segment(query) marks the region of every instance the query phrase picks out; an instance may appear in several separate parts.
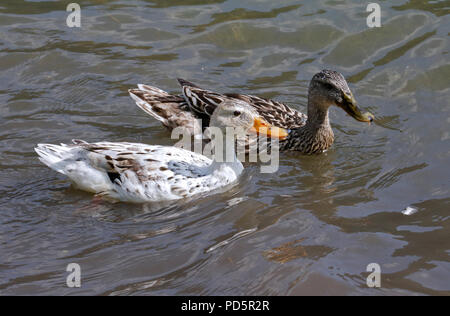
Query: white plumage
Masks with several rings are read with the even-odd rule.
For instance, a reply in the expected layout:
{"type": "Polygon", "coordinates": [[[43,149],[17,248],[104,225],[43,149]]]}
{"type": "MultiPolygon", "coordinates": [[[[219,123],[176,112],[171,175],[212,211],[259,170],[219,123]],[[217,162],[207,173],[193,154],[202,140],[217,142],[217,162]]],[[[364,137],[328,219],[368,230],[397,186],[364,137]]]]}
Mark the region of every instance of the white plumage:
{"type": "Polygon", "coordinates": [[[211,170],[212,160],[204,156],[175,147],[157,146],[132,143],[118,143],[102,142],[89,144],[79,142],[73,145],[62,145],[39,144],[36,149],[41,161],[51,168],[69,177],[78,188],[117,200],[135,202],[158,201],[177,199],[208,191],[235,181],[238,175],[231,170],[211,170]]]}
{"type": "MultiPolygon", "coordinates": [[[[237,159],[233,147],[234,160],[229,162],[220,162],[197,153],[175,147],[122,142],[118,143],[106,142],[89,143],[79,140],[73,140],[74,144],[66,145],[39,144],[35,149],[41,161],[54,170],[67,176],[80,189],[116,200],[131,202],[161,201],[178,199],[214,190],[235,182],[243,170],[242,164],[237,159]]],[[[223,128],[227,126],[242,127],[247,130],[255,127],[260,120],[255,111],[244,103],[239,101],[220,104],[210,120],[215,126],[223,128]]],[[[284,137],[280,129],[270,131],[279,138],[284,137]]]]}

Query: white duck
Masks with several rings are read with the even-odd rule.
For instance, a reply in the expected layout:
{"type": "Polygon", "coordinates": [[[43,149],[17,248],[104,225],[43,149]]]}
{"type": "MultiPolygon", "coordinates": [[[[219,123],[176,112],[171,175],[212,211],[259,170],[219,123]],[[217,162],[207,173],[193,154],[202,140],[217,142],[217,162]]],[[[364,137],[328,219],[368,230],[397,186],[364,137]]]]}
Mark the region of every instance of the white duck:
{"type": "MultiPolygon", "coordinates": [[[[232,162],[223,162],[183,149],[175,147],[122,142],[118,143],[107,142],[89,143],[79,140],[74,140],[74,145],[65,145],[39,144],[35,149],[41,161],[51,168],[69,177],[78,188],[111,199],[130,202],[138,202],[163,201],[183,198],[214,190],[234,182],[243,171],[243,166],[234,153],[234,147],[227,149],[233,151],[234,158],[232,162]]],[[[245,102],[234,100],[224,102],[217,107],[211,118],[211,126],[215,126],[224,131],[227,126],[240,127],[247,131],[252,130],[257,133],[266,134],[270,137],[282,139],[288,135],[286,130],[270,126],[249,106],[245,102]]]]}

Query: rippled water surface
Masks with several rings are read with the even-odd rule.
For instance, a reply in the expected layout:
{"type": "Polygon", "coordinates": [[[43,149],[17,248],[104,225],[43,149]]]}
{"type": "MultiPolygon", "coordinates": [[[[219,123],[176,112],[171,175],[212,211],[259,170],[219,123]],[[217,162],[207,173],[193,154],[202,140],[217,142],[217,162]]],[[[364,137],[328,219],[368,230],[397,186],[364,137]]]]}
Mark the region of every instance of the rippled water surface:
{"type": "Polygon", "coordinates": [[[381,28],[368,29],[364,1],[312,1],[172,0],[123,1],[79,0],[82,12],[81,28],[66,27],[68,1],[1,0],[0,11],[0,294],[109,295],[144,294],[148,295],[261,294],[268,295],[339,294],[349,295],[450,294],[450,129],[450,64],[449,51],[450,9],[448,1],[381,1],[381,28]],[[33,149],[36,143],[61,143],[77,138],[89,141],[127,141],[169,145],[173,143],[160,124],[137,108],[126,91],[138,83],[147,83],[177,93],[177,77],[187,78],[202,86],[222,92],[250,93],[283,101],[303,111],[312,74],[326,67],[344,73],[359,104],[377,116],[375,125],[360,124],[335,107],[330,112],[336,140],[329,152],[318,156],[304,156],[294,153],[282,153],[278,173],[261,175],[258,164],[248,164],[239,184],[227,191],[198,199],[161,204],[137,205],[93,200],[92,195],[74,189],[65,177],[40,164],[33,149]],[[78,290],[66,287],[66,266],[74,261],[82,268],[82,286],[78,290]],[[381,288],[367,288],[367,264],[378,263],[381,268],[381,288]],[[408,206],[418,210],[410,216],[402,213],[408,206]]]}

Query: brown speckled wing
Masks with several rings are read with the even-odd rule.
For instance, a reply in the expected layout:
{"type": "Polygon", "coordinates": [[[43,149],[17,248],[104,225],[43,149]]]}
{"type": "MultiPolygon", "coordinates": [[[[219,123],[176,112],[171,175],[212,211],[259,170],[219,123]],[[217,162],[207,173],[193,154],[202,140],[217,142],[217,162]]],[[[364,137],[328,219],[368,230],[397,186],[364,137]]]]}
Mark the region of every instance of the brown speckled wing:
{"type": "Polygon", "coordinates": [[[248,103],[257,110],[260,115],[268,122],[274,126],[281,127],[287,129],[292,129],[297,128],[303,126],[306,122],[306,115],[296,110],[291,108],[285,104],[272,100],[262,98],[255,96],[250,95],[234,94],[225,94],[225,96],[242,100],[248,103]]]}
{"type": "Polygon", "coordinates": [[[220,94],[200,88],[194,84],[188,81],[182,79],[178,79],[183,88],[183,95],[192,112],[201,117],[205,125],[205,120],[209,125],[209,118],[217,106],[226,99],[238,99],[246,102],[257,110],[259,114],[271,124],[275,126],[290,129],[301,127],[306,123],[306,115],[296,110],[291,108],[285,104],[272,100],[261,98],[256,96],[233,93],[220,94]]]}
{"type": "Polygon", "coordinates": [[[201,134],[202,130],[197,120],[202,118],[195,115],[195,113],[190,111],[190,108],[183,97],[169,94],[164,91],[154,87],[144,85],[140,85],[140,89],[130,89],[129,91],[130,95],[141,109],[160,121],[170,130],[177,127],[183,127],[191,134],[201,134]]]}
{"type": "Polygon", "coordinates": [[[223,96],[223,95],[199,88],[190,86],[183,86],[182,89],[184,97],[189,106],[191,111],[197,116],[202,117],[204,125],[208,126],[210,117],[218,105],[224,101],[226,97],[223,96]]]}

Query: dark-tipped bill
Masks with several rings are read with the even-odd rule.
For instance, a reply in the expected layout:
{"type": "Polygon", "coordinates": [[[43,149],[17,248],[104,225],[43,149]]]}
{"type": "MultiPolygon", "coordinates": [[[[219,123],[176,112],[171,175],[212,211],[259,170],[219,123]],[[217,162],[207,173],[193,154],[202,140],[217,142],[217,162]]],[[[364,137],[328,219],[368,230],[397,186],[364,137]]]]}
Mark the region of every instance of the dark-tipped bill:
{"type": "Polygon", "coordinates": [[[374,119],[374,115],[368,112],[362,113],[358,106],[357,107],[356,102],[352,94],[351,95],[343,94],[343,103],[338,105],[344,110],[351,116],[357,120],[363,122],[372,122],[374,119]]]}

